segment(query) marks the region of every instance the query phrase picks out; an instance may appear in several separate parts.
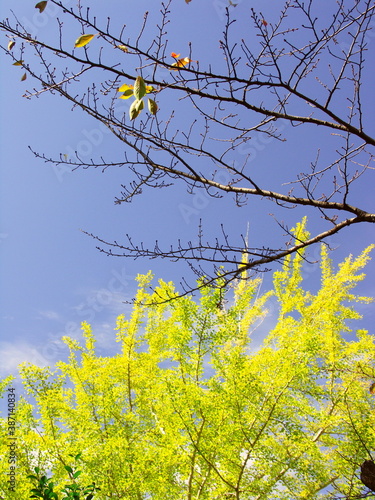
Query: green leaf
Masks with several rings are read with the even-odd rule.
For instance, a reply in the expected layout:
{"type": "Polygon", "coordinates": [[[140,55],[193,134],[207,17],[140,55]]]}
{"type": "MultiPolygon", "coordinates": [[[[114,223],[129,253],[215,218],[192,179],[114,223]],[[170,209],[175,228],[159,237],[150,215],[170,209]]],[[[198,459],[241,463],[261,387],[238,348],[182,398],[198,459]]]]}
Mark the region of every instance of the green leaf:
{"type": "Polygon", "coordinates": [[[46,0],[38,2],[35,6],[35,8],[39,9],[39,12],[42,13],[45,9],[47,5],[47,1],[46,0]]]}
{"type": "Polygon", "coordinates": [[[134,86],[134,95],[136,99],[137,100],[141,100],[144,96],[146,93],[146,86],[144,81],[142,77],[138,76],[135,81],[134,86]]]}
{"type": "Polygon", "coordinates": [[[138,116],[144,107],[144,103],[143,100],[138,100],[136,99],[132,104],[129,110],[130,120],[133,120],[138,117],[138,116]]]}
{"type": "Polygon", "coordinates": [[[26,476],[27,478],[37,480],[38,482],[39,478],[37,476],[33,475],[30,475],[26,476]]]}
{"type": "Polygon", "coordinates": [[[144,102],[141,98],[141,100],[136,100],[136,108],[139,112],[143,110],[144,108],[144,102]]]}
{"type": "Polygon", "coordinates": [[[73,477],[74,479],[78,477],[82,472],[83,471],[76,471],[73,475],[73,477]]]}
{"type": "Polygon", "coordinates": [[[94,34],[83,34],[76,40],[75,45],[76,48],[82,47],[88,44],[96,35],[94,34]]]}
{"type": "Polygon", "coordinates": [[[149,112],[153,115],[155,115],[158,109],[158,107],[156,103],[153,99],[149,98],[148,101],[148,106],[149,112]]]}
{"type": "Polygon", "coordinates": [[[65,470],[67,470],[69,473],[73,473],[73,470],[71,466],[67,465],[64,466],[65,470]]]}
{"type": "Polygon", "coordinates": [[[133,90],[131,89],[126,90],[119,98],[122,99],[126,99],[130,98],[133,94],[133,90]]]}
{"type": "MultiPolygon", "coordinates": [[[[137,98],[135,92],[135,86],[127,84],[124,84],[118,88],[118,92],[123,92],[123,94],[119,98],[123,99],[127,99],[133,95],[137,98]]],[[[144,85],[145,92],[146,94],[150,93],[154,91],[154,87],[149,85],[145,86],[144,85]]]]}
{"type": "Polygon", "coordinates": [[[31,498],[43,498],[43,494],[42,493],[41,494],[39,489],[34,489],[30,490],[31,493],[35,493],[34,494],[31,498]]]}

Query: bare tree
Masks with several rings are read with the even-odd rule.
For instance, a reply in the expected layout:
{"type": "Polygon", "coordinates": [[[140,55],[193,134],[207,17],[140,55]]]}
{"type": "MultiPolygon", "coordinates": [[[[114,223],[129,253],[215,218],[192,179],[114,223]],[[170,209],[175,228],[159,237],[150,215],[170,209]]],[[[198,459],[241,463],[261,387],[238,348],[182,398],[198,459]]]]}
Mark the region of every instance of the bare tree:
{"type": "Polygon", "coordinates": [[[77,152],[75,158],[61,157],[54,159],[35,153],[47,162],[68,166],[72,169],[87,168],[127,167],[126,181],[115,200],[117,204],[129,202],[146,188],[169,188],[177,182],[184,182],[191,194],[202,188],[211,197],[232,196],[236,205],[243,206],[253,197],[274,202],[277,220],[284,232],[278,248],[249,248],[244,238],[240,245],[232,245],[224,230],[213,242],[206,242],[200,226],[198,244],[179,241],[165,249],[156,244],[149,248],[128,238],[125,242],[107,241],[95,235],[102,251],[108,254],[130,257],[165,258],[186,261],[195,272],[213,285],[217,284],[217,273],[221,273],[220,286],[238,277],[248,269],[264,269],[271,263],[318,242],[354,224],[375,222],[375,215],[361,206],[361,199],[352,195],[353,185],[360,177],[371,183],[374,138],[369,131],[369,118],[366,114],[369,81],[367,56],[371,40],[375,7],[370,0],[341,0],[326,6],[327,12],[323,19],[317,15],[319,1],[287,0],[275,20],[265,19],[262,14],[249,9],[252,25],[247,33],[238,32],[231,16],[232,7],[228,8],[220,43],[221,63],[200,62],[197,48],[190,45],[185,57],[170,52],[168,41],[168,24],[173,16],[172,0],[160,4],[159,25],[150,24],[146,13],[138,35],[130,39],[125,28],[112,28],[112,20],[95,18],[95,7],[85,8],[80,0],[75,8],[56,0],[36,4],[40,10],[52,5],[60,13],[56,20],[56,36],[29,33],[28,28],[14,15],[0,23],[9,40],[1,48],[37,82],[37,86],[24,95],[29,98],[38,97],[47,92],[60,95],[108,127],[124,147],[123,157],[117,160],[100,158],[87,161],[77,152]],[[331,146],[330,154],[323,154],[317,146],[315,158],[302,158],[299,162],[300,173],[286,167],[279,189],[274,190],[271,169],[269,184],[265,183],[265,176],[249,165],[252,158],[250,144],[254,134],[283,143],[299,125],[304,127],[306,140],[317,128],[328,136],[331,146]],[[119,87],[132,83],[139,76],[149,87],[154,103],[165,104],[158,113],[144,111],[138,116],[118,111],[119,87]],[[320,230],[303,241],[290,241],[290,229],[283,224],[280,214],[284,208],[311,207],[320,221],[320,230]],[[66,23],[72,23],[78,34],[95,34],[95,39],[75,50],[65,34],[66,23]],[[173,118],[186,107],[194,110],[195,118],[181,131],[173,118]],[[245,153],[238,162],[238,150],[245,153]],[[166,113],[172,102],[175,110],[166,113]],[[284,134],[285,123],[292,125],[284,134]],[[247,258],[242,260],[245,247],[247,258]],[[86,81],[97,82],[87,86],[86,81]]]}

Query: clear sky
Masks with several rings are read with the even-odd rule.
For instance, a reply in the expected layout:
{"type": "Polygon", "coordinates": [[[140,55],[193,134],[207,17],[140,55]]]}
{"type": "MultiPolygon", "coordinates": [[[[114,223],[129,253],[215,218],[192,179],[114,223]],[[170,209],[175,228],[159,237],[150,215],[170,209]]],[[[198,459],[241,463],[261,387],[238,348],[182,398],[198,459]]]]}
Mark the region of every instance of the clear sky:
{"type": "MultiPolygon", "coordinates": [[[[157,239],[166,245],[180,238],[185,241],[195,240],[200,217],[208,237],[217,234],[222,222],[238,243],[250,220],[249,242],[272,244],[277,225],[264,225],[274,206],[257,200],[240,209],[235,208],[232,199],[215,200],[204,195],[189,195],[182,184],[167,190],[150,190],[130,204],[115,205],[114,200],[124,179],[124,173],[120,168],[103,172],[95,170],[69,172],[59,170],[34,157],[28,147],[54,157],[79,149],[89,156],[121,153],[122,146],[92,119],[78,110],[72,111],[68,103],[59,97],[45,94],[37,99],[22,99],[22,93],[33,86],[32,80],[20,81],[20,69],[11,65],[10,60],[0,53],[1,119],[0,224],[1,279],[0,302],[0,376],[16,372],[17,363],[27,361],[50,365],[66,354],[59,340],[62,335],[78,336],[80,321],[89,321],[100,339],[99,347],[106,353],[113,345],[113,331],[116,316],[131,309],[123,302],[132,298],[136,289],[134,279],[136,275],[152,269],[157,277],[178,282],[184,275],[192,283],[193,277],[184,265],[165,261],[131,260],[107,257],[95,250],[95,242],[79,230],[83,229],[108,239],[129,233],[135,241],[144,241],[149,244],[157,239]]],[[[223,27],[223,0],[193,0],[188,5],[182,0],[173,0],[169,39],[174,51],[184,53],[189,41],[193,41],[193,55],[203,64],[221,64],[217,48],[223,27]]],[[[301,150],[300,142],[305,130],[286,130],[285,135],[288,139],[281,163],[279,144],[253,141],[253,168],[262,168],[263,164],[272,165],[273,182],[278,179],[279,168],[299,168],[299,163],[312,161],[316,151],[319,132],[311,138],[310,151],[301,150]]],[[[160,4],[154,0],[127,2],[111,0],[98,3],[95,9],[98,18],[110,16],[118,23],[126,22],[130,29],[136,30],[146,9],[156,15],[160,4]]],[[[336,249],[331,255],[336,264],[350,253],[357,254],[366,246],[374,241],[374,229],[369,225],[345,230],[330,241],[336,249]]],[[[42,35],[56,30],[56,14],[48,10],[40,17],[29,0],[19,0],[11,5],[22,21],[42,35]]],[[[265,17],[272,20],[275,1],[243,1],[233,11],[239,31],[250,27],[249,6],[262,9],[265,17]]],[[[359,182],[358,195],[369,210],[373,210],[374,186],[359,182]]],[[[316,287],[319,279],[319,267],[305,265],[306,286],[316,287]]],[[[362,294],[374,295],[374,266],[370,264],[366,271],[369,276],[360,289],[362,294]]],[[[367,328],[374,328],[374,306],[361,306],[367,328]]],[[[296,209],[285,214],[286,220],[292,225],[300,220],[304,212],[296,209]]],[[[1,2],[0,7],[1,18],[10,16],[10,2],[1,2]]],[[[64,35],[74,43],[79,33],[71,32],[68,24],[64,35]]],[[[375,44],[371,38],[369,45],[369,56],[374,60],[375,44]]],[[[374,112],[371,121],[367,121],[368,132],[374,134],[374,112]]],[[[182,127],[192,116],[184,114],[179,118],[182,127]]],[[[311,249],[310,255],[313,260],[318,254],[318,249],[311,249]]],[[[264,280],[265,289],[272,278],[269,274],[264,280]]],[[[375,75],[365,73],[366,82],[375,75]]],[[[373,100],[368,105],[374,109],[373,100]]]]}

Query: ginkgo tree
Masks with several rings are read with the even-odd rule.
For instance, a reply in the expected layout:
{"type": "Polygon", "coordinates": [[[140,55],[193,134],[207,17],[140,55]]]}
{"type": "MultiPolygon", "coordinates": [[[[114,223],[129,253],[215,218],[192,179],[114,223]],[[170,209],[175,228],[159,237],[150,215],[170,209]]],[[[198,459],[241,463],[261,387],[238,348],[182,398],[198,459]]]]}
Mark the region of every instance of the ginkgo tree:
{"type": "MultiPolygon", "coordinates": [[[[82,474],[76,479],[77,489],[87,485],[96,488],[95,498],[126,500],[206,499],[279,500],[375,498],[361,480],[361,464],[374,466],[375,432],[375,348],[373,332],[355,330],[354,321],[361,318],[354,305],[371,300],[355,294],[355,287],[364,277],[362,270],[369,258],[370,247],[357,258],[349,256],[335,271],[323,245],[321,263],[321,286],[315,293],[304,289],[301,274],[302,256],[287,257],[281,270],[274,273],[274,289],[261,293],[259,279],[237,281],[224,297],[220,289],[201,287],[199,302],[186,295],[175,301],[166,301],[162,298],[176,294],[173,284],[160,281],[154,293],[149,290],[152,273],[138,277],[139,288],[132,314],[117,317],[116,336],[119,352],[104,356],[97,353],[95,336],[87,322],[82,325],[84,339],[64,338],[70,350],[69,361],[59,361],[54,370],[24,363],[20,369],[25,392],[17,403],[17,492],[8,492],[6,486],[7,460],[6,418],[1,421],[0,495],[10,500],[26,500],[33,482],[27,478],[35,469],[52,474],[56,493],[63,489],[73,456],[80,455],[82,474]],[[270,300],[273,304],[273,324],[260,345],[252,344],[252,334],[266,318],[270,300]]],[[[296,229],[296,238],[301,241],[308,237],[302,224],[296,229]]]]}
{"type": "Polygon", "coordinates": [[[209,54],[202,46],[202,38],[195,26],[201,2],[177,0],[152,3],[151,10],[139,19],[130,7],[126,14],[120,1],[113,19],[104,17],[97,4],[81,0],[75,6],[59,0],[47,0],[21,11],[25,19],[36,9],[44,16],[51,7],[54,15],[48,30],[41,28],[34,33],[16,12],[0,23],[4,38],[2,47],[12,61],[22,67],[22,78],[35,82],[36,87],[25,89],[25,98],[41,97],[46,93],[60,96],[106,126],[114,134],[122,148],[119,158],[98,149],[96,158],[85,158],[77,152],[76,156],[35,154],[64,172],[81,168],[129,167],[124,170],[124,181],[115,198],[117,204],[128,202],[141,193],[146,196],[149,188],[173,189],[173,184],[184,183],[189,193],[215,198],[230,197],[238,208],[259,199],[256,209],[235,212],[245,228],[250,213],[272,215],[269,230],[252,236],[252,246],[247,249],[248,260],[238,268],[245,245],[240,235],[228,237],[225,228],[206,242],[202,227],[213,226],[210,221],[199,227],[197,242],[184,241],[182,234],[174,246],[159,240],[157,244],[133,241],[132,235],[113,241],[93,231],[101,250],[109,254],[128,257],[164,258],[185,261],[207,282],[215,283],[220,265],[226,268],[225,282],[237,279],[245,269],[262,269],[305,246],[316,244],[348,228],[375,222],[374,208],[364,198],[362,190],[373,183],[373,170],[372,75],[374,8],[372,0],[342,0],[335,2],[288,0],[259,12],[245,2],[220,1],[222,16],[222,35],[218,41],[205,40],[210,46],[209,54]],[[289,228],[307,212],[298,213],[291,223],[285,222],[286,209],[309,210],[316,229],[307,242],[287,246],[291,237],[289,228]],[[175,36],[177,19],[175,8],[197,13],[190,27],[191,43],[181,42],[175,36]],[[272,160],[262,161],[258,152],[269,145],[276,150],[272,160]],[[132,98],[130,110],[119,105],[119,99],[132,98]],[[279,242],[266,239],[265,234],[274,234],[280,227],[279,242]],[[124,14],[127,25],[119,25],[118,12],[124,14]],[[151,94],[146,111],[144,99],[146,93],[151,94]],[[173,43],[168,39],[173,25],[173,43]]]}

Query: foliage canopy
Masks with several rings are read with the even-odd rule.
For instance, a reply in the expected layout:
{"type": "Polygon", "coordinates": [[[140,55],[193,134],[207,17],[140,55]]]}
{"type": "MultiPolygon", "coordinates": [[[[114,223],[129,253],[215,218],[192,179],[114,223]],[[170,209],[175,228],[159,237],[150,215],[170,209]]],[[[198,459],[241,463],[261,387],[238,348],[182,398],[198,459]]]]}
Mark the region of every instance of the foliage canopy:
{"type": "MultiPolygon", "coordinates": [[[[351,330],[352,321],[361,318],[354,305],[371,299],[355,295],[354,288],[365,276],[360,272],[369,258],[369,248],[357,258],[348,257],[335,272],[322,246],[321,287],[316,293],[304,290],[301,274],[302,256],[288,257],[282,269],[274,274],[274,289],[262,294],[259,279],[237,282],[225,299],[219,289],[202,287],[199,304],[188,295],[176,301],[156,303],[163,295],[175,293],[173,284],[160,281],[155,293],[146,291],[153,275],[139,276],[137,301],[129,318],[118,316],[116,331],[119,353],[104,357],[95,351],[95,337],[87,323],[82,324],[84,344],[73,338],[64,338],[70,350],[69,361],[59,362],[55,371],[27,364],[20,366],[25,392],[17,407],[18,479],[33,473],[34,467],[52,471],[58,488],[62,489],[70,455],[82,454],[82,473],[77,480],[84,485],[95,484],[101,488],[94,498],[131,500],[152,499],[264,499],[271,500],[356,498],[365,491],[359,477],[360,464],[371,459],[375,444],[375,401],[369,388],[375,379],[375,340],[368,332],[351,330]],[[267,306],[273,301],[278,301],[273,313],[274,324],[261,345],[251,345],[252,334],[267,317],[267,306]]],[[[7,460],[0,460],[0,494],[10,500],[26,500],[31,486],[26,479],[18,480],[16,495],[5,491],[7,460]]],[[[1,419],[0,453],[3,459],[7,452],[6,419],[1,419]]],[[[296,238],[306,238],[303,226],[298,226],[296,238]]]]}

